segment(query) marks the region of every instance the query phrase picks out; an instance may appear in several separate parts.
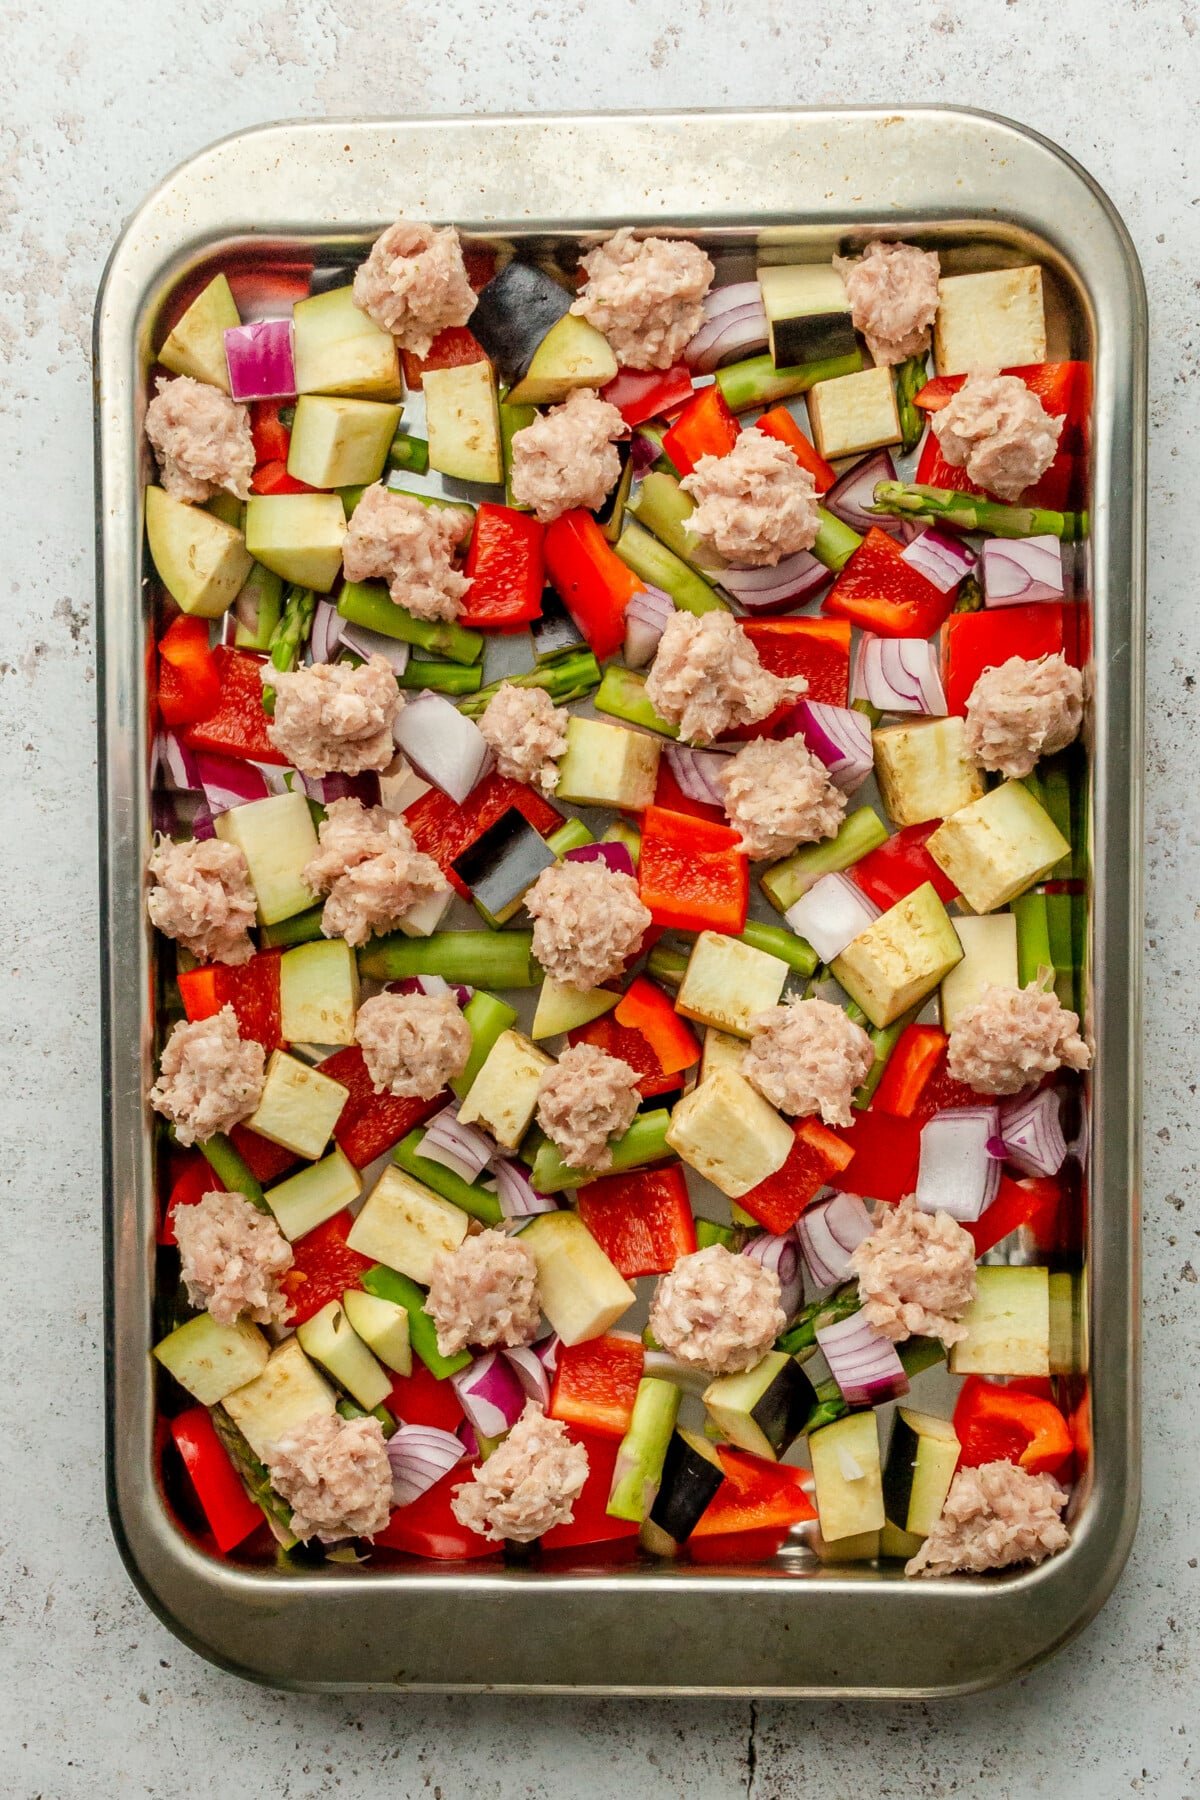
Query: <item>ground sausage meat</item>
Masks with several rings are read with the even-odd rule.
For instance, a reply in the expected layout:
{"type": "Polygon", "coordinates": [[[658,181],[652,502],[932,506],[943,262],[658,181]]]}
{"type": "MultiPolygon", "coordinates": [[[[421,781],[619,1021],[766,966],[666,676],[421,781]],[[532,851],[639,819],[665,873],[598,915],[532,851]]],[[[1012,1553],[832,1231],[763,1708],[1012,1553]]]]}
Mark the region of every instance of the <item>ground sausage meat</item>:
{"type": "Polygon", "coordinates": [[[1035,981],[1022,990],[986,985],[977,1001],[960,1015],[949,1037],[948,1068],[953,1078],[984,1094],[1015,1094],[1061,1066],[1081,1071],[1090,1067],[1090,1050],[1079,1034],[1079,1015],[1062,1006],[1056,995],[1035,981]]]}
{"type": "Polygon", "coordinates": [[[561,1421],[547,1418],[531,1400],[514,1426],[496,1450],[474,1470],[473,1479],[455,1489],[451,1508],[460,1524],[494,1541],[532,1542],[555,1526],[571,1522],[574,1504],[588,1479],[589,1465],[585,1447],[572,1441],[561,1421]]]}
{"type": "Polygon", "coordinates": [[[511,443],[511,490],[515,504],[531,508],[539,520],[548,524],[567,511],[578,508],[597,510],[621,475],[621,461],[614,441],[626,434],[627,428],[620,412],[591,389],[577,388],[562,402],[513,435],[511,443]]]}
{"type": "Polygon", "coordinates": [[[454,554],[472,531],[472,515],[462,507],[428,506],[413,495],[396,492],[377,482],[365,490],[351,516],[343,544],[343,567],[346,579],[356,582],[378,578],[388,581],[391,599],[416,617],[425,620],[453,620],[460,614],[471,581],[454,566],[454,554]]]}
{"type": "Polygon", "coordinates": [[[788,446],[758,430],[743,431],[731,450],[721,456],[703,455],[680,484],[697,504],[686,522],[688,531],[730,563],[751,567],[774,566],[784,557],[812,547],[821,521],[813,476],[801,466],[788,446]]]}
{"type": "Polygon", "coordinates": [[[979,1466],[959,1468],[953,1479],[942,1513],[920,1550],[905,1566],[906,1576],[937,1576],[964,1572],[977,1573],[1019,1564],[1037,1564],[1066,1547],[1070,1537],[1061,1517],[1068,1495],[1049,1474],[1033,1474],[1008,1461],[997,1461],[979,1466]]]}
{"type": "Polygon", "coordinates": [[[566,1049],[542,1077],[538,1093],[537,1123],[554,1143],[569,1167],[597,1171],[609,1169],[613,1161],[608,1139],[627,1130],[639,1106],[638,1074],[628,1063],[593,1046],[581,1043],[566,1049]]]}
{"type": "Polygon", "coordinates": [[[789,856],[799,845],[835,836],[846,812],[846,798],[830,778],[827,768],[797,736],[779,741],[762,739],[750,742],[721,768],[717,778],[730,824],[741,833],[743,850],[754,860],[789,856]]]}
{"type": "Polygon", "coordinates": [[[737,1255],[719,1244],[682,1256],[658,1282],[649,1313],[649,1328],[660,1347],[681,1361],[716,1376],[747,1370],[759,1362],[786,1324],[778,1274],[748,1257],[737,1255]]]}
{"type": "Polygon", "coordinates": [[[470,1345],[482,1347],[527,1345],[536,1337],[541,1311],[535,1258],[518,1237],[508,1237],[502,1230],[490,1229],[468,1236],[453,1250],[439,1252],[434,1260],[424,1310],[434,1320],[440,1354],[451,1357],[470,1345]]]}
{"type": "Polygon", "coordinates": [[[217,386],[185,376],[159,379],[156,395],[147,408],[145,430],[157,458],[163,490],[177,500],[202,504],[222,489],[245,501],[249,496],[255,461],[247,406],[236,403],[217,386]]]}
{"type": "Polygon", "coordinates": [[[400,220],[382,233],[354,277],[353,291],[354,303],[384,330],[390,332],[404,349],[419,357],[427,356],[434,337],[446,328],[466,325],[477,302],[466,272],[458,234],[454,227],[436,228],[431,225],[400,220]]]}
{"type": "Polygon", "coordinates": [[[328,895],[321,920],[325,937],[344,937],[351,946],[362,945],[372,934],[392,931],[413,908],[448,886],[438,865],[431,857],[417,850],[405,820],[381,807],[368,808],[350,796],[329,803],[318,831],[319,850],[302,871],[303,882],[319,895],[328,895]]]}
{"type": "Polygon", "coordinates": [[[304,775],[320,778],[333,772],[351,774],[386,768],[396,754],[392,728],[403,701],[393,668],[384,656],[375,654],[358,667],[345,663],[305,666],[287,672],[274,669],[269,662],[263,665],[262,681],[275,689],[275,712],[268,726],[268,736],[273,745],[304,775]]]}
{"type": "Polygon", "coordinates": [[[380,1422],[372,1416],[347,1420],[334,1413],[313,1415],[293,1427],[277,1445],[268,1463],[272,1486],[292,1509],[292,1529],[301,1541],[316,1536],[326,1543],[353,1537],[370,1537],[384,1528],[391,1515],[392,1473],[380,1422]]]}
{"type": "Polygon", "coordinates": [[[707,255],[692,242],[651,237],[638,239],[631,228],[623,228],[580,260],[588,281],[571,308],[606,337],[620,365],[640,369],[666,369],[674,363],[703,322],[703,304],[715,272],[707,255]]]}
{"type": "Polygon", "coordinates": [[[666,624],[646,684],[646,695],[662,717],[679,728],[682,739],[705,744],[734,727],[761,721],[787,700],[800,697],[807,689],[805,678],[782,679],[763,669],[756,648],[730,613],[713,610],[701,616],[676,610],[666,624]]]}
{"type": "Polygon", "coordinates": [[[279,1287],[279,1278],[293,1266],[293,1252],[274,1219],[236,1192],[213,1191],[204,1195],[196,1204],[175,1207],[172,1219],[181,1259],[181,1273],[192,1305],[207,1310],[217,1322],[228,1326],[243,1318],[262,1324],[282,1323],[288,1316],[289,1304],[279,1287]]]}
{"type": "Polygon", "coordinates": [[[432,995],[383,993],[361,1003],[356,1017],[355,1034],[377,1094],[432,1099],[464,1069],[471,1051],[472,1034],[451,991],[432,995]]]}
{"type": "Polygon", "coordinates": [[[214,1016],[174,1025],[163,1049],[159,1076],[150,1093],[150,1104],[173,1124],[178,1142],[186,1146],[228,1131],[256,1109],[262,1094],[265,1062],[262,1044],[240,1036],[234,1008],[226,1004],[214,1016]]]}
{"type": "Polygon", "coordinates": [[[853,325],[865,338],[875,365],[893,365],[926,351],[939,301],[939,261],[937,255],[908,244],[875,241],[867,245],[860,259],[834,257],[834,267],[841,276],[850,302],[853,325]]]}
{"type": "Polygon", "coordinates": [[[569,987],[584,991],[618,975],[639,949],[652,917],[640,899],[635,879],[598,861],[563,861],[543,871],[525,897],[525,905],[534,921],[533,954],[547,975],[569,987]]]}
{"type": "Polygon", "coordinates": [[[973,686],[966,707],[965,739],[968,752],[983,768],[1017,779],[1030,773],[1041,756],[1054,754],[1074,741],[1081,725],[1083,706],[1083,679],[1081,671],[1069,665],[1060,653],[1031,660],[1015,656],[997,666],[986,668],[973,686]]]}
{"type": "Polygon", "coordinates": [[[919,1210],[912,1194],[893,1207],[882,1207],[876,1217],[872,1234],[853,1250],[849,1267],[858,1278],[864,1318],[884,1336],[897,1343],[912,1336],[933,1337],[950,1346],[966,1335],[960,1320],[976,1294],[975,1247],[971,1234],[945,1213],[929,1214],[919,1210]]]}
{"type": "Polygon", "coordinates": [[[749,1046],[740,1071],[778,1110],[795,1117],[819,1114],[825,1124],[848,1127],[853,1121],[851,1102],[854,1091],[866,1078],[874,1062],[874,1051],[867,1033],[850,1019],[842,1008],[816,998],[788,1001],[752,1018],[749,1046]]]}
{"type": "Polygon", "coordinates": [[[503,681],[479,721],[480,730],[496,757],[497,770],[501,776],[527,783],[547,797],[555,792],[559,777],[557,760],[567,748],[566,726],[570,715],[566,709],[556,706],[545,689],[522,687],[503,681]]]}
{"type": "Polygon", "coordinates": [[[147,897],[147,910],[152,923],[166,936],[176,941],[202,962],[215,961],[231,965],[245,963],[255,951],[248,934],[256,919],[256,898],[242,848],[216,839],[176,842],[160,837],[147,865],[155,883],[147,897]]]}
{"type": "Polygon", "coordinates": [[[1038,398],[1018,376],[974,372],[931,421],[947,463],[964,468],[972,483],[1003,500],[1012,502],[1041,477],[1054,460],[1064,420],[1047,414],[1038,398]]]}

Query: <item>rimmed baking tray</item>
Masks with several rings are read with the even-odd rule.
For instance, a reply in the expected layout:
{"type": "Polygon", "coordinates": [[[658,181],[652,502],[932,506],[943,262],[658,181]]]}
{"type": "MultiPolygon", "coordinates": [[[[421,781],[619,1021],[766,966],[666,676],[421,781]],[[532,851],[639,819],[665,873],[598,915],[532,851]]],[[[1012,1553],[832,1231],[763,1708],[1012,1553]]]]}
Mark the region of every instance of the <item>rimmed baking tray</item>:
{"type": "Polygon", "coordinates": [[[109,1515],[126,1566],[150,1606],[191,1647],[231,1671],[281,1687],[912,1697],[972,1690],[1024,1671],[1076,1633],[1109,1595],[1131,1544],[1138,1504],[1138,1243],[1143,569],[1147,323],[1140,267],[1119,216],[1088,174],[1047,141],[1003,119],[963,110],[914,108],[286,123],[230,137],[187,162],[146,199],[112,252],[95,313],[103,987],[104,1007],[109,1515]],[[214,1561],[180,1532],[156,1483],[151,1358],[155,1212],[152,1133],[145,1101],[153,1041],[153,959],[141,898],[150,833],[146,591],[143,576],[140,422],[157,321],[179,285],[234,257],[282,267],[299,256],[353,262],[384,223],[401,214],[453,221],[472,233],[545,240],[632,223],[680,226],[727,251],[775,242],[819,255],[882,230],[937,245],[950,269],[1038,260],[1048,276],[1051,355],[1085,357],[1094,364],[1091,532],[1077,572],[1092,624],[1088,1026],[1099,1050],[1090,1087],[1086,1248],[1092,1457],[1081,1481],[1070,1549],[1038,1569],[977,1581],[914,1582],[871,1568],[822,1569],[802,1552],[750,1567],[575,1564],[276,1571],[214,1561]]]}

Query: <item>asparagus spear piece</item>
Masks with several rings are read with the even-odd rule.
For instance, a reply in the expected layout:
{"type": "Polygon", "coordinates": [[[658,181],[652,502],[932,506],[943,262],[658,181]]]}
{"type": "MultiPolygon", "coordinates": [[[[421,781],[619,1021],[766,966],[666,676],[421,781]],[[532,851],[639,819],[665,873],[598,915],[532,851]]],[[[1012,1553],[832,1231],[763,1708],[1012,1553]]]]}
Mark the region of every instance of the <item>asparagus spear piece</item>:
{"type": "Polygon", "coordinates": [[[909,358],[896,366],[893,372],[899,421],[902,434],[901,450],[907,453],[915,448],[924,430],[925,416],[915,404],[915,397],[928,382],[927,356],[923,354],[909,358]]]}
{"type": "Polygon", "coordinates": [[[481,665],[464,665],[454,662],[411,659],[399,679],[400,688],[411,690],[425,690],[450,695],[471,695],[479,690],[482,679],[481,665]]]}
{"type": "Polygon", "coordinates": [[[316,595],[312,589],[293,586],[288,590],[281,618],[272,633],[269,647],[271,664],[281,672],[291,671],[297,667],[301,651],[309,636],[316,608],[316,595]]]}
{"type": "Polygon", "coordinates": [[[1087,514],[1003,505],[980,496],[896,481],[882,481],[875,486],[872,512],[920,518],[962,530],[1009,538],[1049,535],[1070,542],[1087,536],[1087,514]]]}
{"type": "Polygon", "coordinates": [[[472,718],[480,716],[503,684],[547,690],[556,705],[564,705],[587,696],[600,681],[600,668],[591,650],[585,647],[565,654],[558,660],[541,665],[523,674],[507,676],[480,689],[460,701],[460,711],[472,718]]]}

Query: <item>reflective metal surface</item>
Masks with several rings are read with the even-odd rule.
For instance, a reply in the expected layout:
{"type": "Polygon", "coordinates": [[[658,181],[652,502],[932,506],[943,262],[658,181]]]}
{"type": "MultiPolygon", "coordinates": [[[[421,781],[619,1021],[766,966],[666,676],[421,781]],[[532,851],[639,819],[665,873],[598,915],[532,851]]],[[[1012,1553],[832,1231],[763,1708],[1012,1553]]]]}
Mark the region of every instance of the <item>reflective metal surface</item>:
{"type": "Polygon", "coordinates": [[[130,1573],[153,1609],[197,1651],[238,1673],[280,1686],[910,1696],[972,1690],[1023,1671],[1069,1638],[1105,1601],[1129,1551],[1138,1505],[1138,1245],[1143,567],[1146,320],[1140,269],[1119,217],[1085,173],[1047,142],[999,119],[960,110],[915,109],[287,124],[218,143],[176,172],[144,203],[114,250],[95,310],[98,562],[101,593],[101,814],[105,963],[108,1483],[113,1529],[130,1573]],[[153,965],[140,896],[150,831],[139,421],[157,316],[174,287],[214,258],[284,259],[295,249],[356,259],[383,224],[401,213],[450,220],[475,233],[546,237],[633,222],[673,224],[732,250],[769,239],[827,251],[885,229],[937,245],[950,268],[1038,259],[1049,273],[1051,354],[1090,357],[1095,375],[1090,546],[1081,571],[1092,605],[1090,997],[1086,1020],[1099,1052],[1090,1094],[1090,1193],[1086,1234],[1092,1457],[1081,1486],[1070,1549],[1039,1569],[980,1581],[912,1583],[866,1566],[825,1572],[801,1549],[753,1567],[613,1565],[583,1555],[573,1563],[278,1572],[212,1561],[176,1527],[156,1483],[150,1348],[155,1219],[150,1120],[144,1103],[153,1037],[153,965]]]}

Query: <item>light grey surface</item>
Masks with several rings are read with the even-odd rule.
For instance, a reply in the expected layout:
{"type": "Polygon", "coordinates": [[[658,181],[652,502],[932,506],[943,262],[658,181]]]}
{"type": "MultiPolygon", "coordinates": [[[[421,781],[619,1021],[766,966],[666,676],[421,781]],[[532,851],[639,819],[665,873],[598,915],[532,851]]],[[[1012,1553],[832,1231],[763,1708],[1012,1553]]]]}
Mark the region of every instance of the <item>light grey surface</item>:
{"type": "Polygon", "coordinates": [[[1189,1761],[1198,1643],[1196,1236],[1193,1015],[1200,992],[1196,921],[1194,556],[1195,314],[1200,192],[1191,101],[1200,72],[1194,8],[1155,0],[1113,9],[1110,34],[1085,0],[977,0],[962,9],[913,0],[799,9],[780,0],[677,0],[676,5],[439,4],[192,8],[134,3],[98,14],[56,0],[40,9],[0,8],[7,54],[0,82],[0,361],[0,445],[4,449],[6,603],[0,616],[0,750],[4,764],[9,1074],[3,1085],[4,1248],[11,1357],[0,1408],[1,1669],[8,1719],[0,1792],[24,1796],[227,1794],[253,1787],[276,1795],[461,1794],[815,1795],[1189,1795],[1200,1790],[1189,1761]],[[96,277],[119,221],[158,174],[205,141],[254,120],[297,113],[867,101],[895,97],[969,103],[1011,113],[1062,141],[1101,179],[1125,214],[1144,257],[1156,334],[1152,361],[1147,1259],[1147,1491],[1141,1538],[1122,1588],[1084,1639],[1020,1689],[936,1708],[826,1709],[782,1705],[283,1698],[242,1687],[199,1664],[151,1620],[117,1566],[100,1505],[98,1184],[95,1007],[88,322],[96,277]]]}

